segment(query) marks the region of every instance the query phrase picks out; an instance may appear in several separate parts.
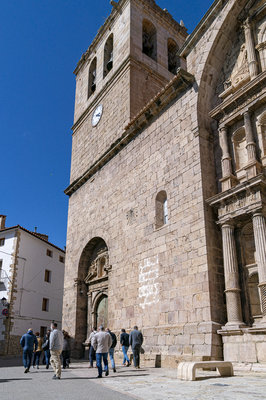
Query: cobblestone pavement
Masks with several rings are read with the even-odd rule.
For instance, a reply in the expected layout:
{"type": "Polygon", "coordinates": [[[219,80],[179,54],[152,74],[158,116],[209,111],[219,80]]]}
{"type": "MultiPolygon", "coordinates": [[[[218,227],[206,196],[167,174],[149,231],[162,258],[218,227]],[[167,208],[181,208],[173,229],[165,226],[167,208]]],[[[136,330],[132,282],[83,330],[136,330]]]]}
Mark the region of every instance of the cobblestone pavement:
{"type": "MultiPolygon", "coordinates": [[[[136,399],[143,400],[163,400],[167,399],[184,400],[247,400],[266,400],[266,373],[238,373],[233,377],[220,377],[214,372],[200,372],[198,380],[194,382],[181,381],[177,379],[175,370],[144,368],[137,370],[133,368],[117,367],[117,373],[110,372],[110,377],[97,380],[97,369],[88,369],[88,363],[71,363],[71,369],[63,370],[61,382],[51,380],[53,373],[51,369],[47,371],[42,365],[39,370],[32,369],[29,374],[23,374],[23,367],[14,367],[0,368],[0,398],[6,400],[23,400],[32,397],[38,391],[38,400],[47,399],[47,396],[53,396],[53,399],[61,399],[125,400],[136,399]]],[[[0,367],[4,364],[0,362],[0,367]]]]}

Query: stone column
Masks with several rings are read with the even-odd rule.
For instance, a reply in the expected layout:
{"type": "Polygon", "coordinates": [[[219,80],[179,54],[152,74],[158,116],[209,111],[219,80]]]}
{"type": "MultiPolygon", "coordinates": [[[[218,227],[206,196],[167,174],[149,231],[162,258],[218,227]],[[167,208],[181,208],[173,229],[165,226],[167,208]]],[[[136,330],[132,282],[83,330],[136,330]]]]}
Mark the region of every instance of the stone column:
{"type": "Polygon", "coordinates": [[[256,145],[254,141],[252,126],[251,121],[250,114],[247,110],[244,114],[244,121],[246,137],[246,141],[247,143],[246,147],[248,156],[248,162],[252,162],[256,161],[256,145]]]}
{"type": "Polygon", "coordinates": [[[258,212],[253,215],[253,226],[255,243],[256,253],[256,260],[258,267],[259,282],[259,286],[261,297],[261,304],[263,319],[266,323],[266,229],[265,218],[261,212],[258,212]]]}
{"type": "Polygon", "coordinates": [[[258,50],[260,58],[261,63],[261,67],[262,71],[265,71],[266,69],[266,41],[259,43],[256,47],[257,51],[258,50]]]}
{"type": "Polygon", "coordinates": [[[251,79],[253,79],[257,76],[258,72],[258,69],[256,57],[256,52],[253,38],[251,25],[248,19],[247,19],[244,24],[245,41],[246,45],[248,62],[249,70],[251,79]]]}
{"type": "Polygon", "coordinates": [[[227,313],[227,317],[228,321],[226,326],[230,325],[237,326],[243,325],[240,292],[238,265],[236,253],[236,248],[234,236],[234,229],[233,225],[227,223],[222,226],[223,255],[224,263],[225,287],[227,313]]]}
{"type": "Polygon", "coordinates": [[[222,176],[224,177],[228,176],[233,173],[232,172],[231,159],[229,152],[228,143],[227,132],[227,128],[228,127],[224,126],[219,128],[219,140],[220,146],[222,150],[222,176]]]}

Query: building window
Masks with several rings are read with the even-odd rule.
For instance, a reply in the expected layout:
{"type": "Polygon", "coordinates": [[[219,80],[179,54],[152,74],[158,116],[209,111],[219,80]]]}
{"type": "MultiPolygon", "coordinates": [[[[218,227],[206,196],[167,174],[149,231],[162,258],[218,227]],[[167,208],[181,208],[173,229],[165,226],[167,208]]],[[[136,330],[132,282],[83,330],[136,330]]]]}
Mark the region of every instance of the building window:
{"type": "Polygon", "coordinates": [[[65,259],[63,256],[59,255],[59,261],[62,263],[64,263],[65,259]]]}
{"type": "Polygon", "coordinates": [[[96,88],[96,72],[97,62],[97,58],[95,57],[91,63],[89,70],[89,75],[88,92],[88,98],[95,92],[96,88]]]}
{"type": "Polygon", "coordinates": [[[51,271],[49,270],[45,270],[45,274],[44,281],[50,283],[51,281],[51,271]]]}
{"type": "Polygon", "coordinates": [[[0,260],[0,282],[1,282],[3,278],[2,275],[2,270],[3,260],[0,260]]]}
{"type": "Polygon", "coordinates": [[[46,311],[46,313],[49,309],[49,299],[45,298],[43,298],[42,303],[42,311],[46,311]]]}
{"type": "Polygon", "coordinates": [[[4,246],[5,242],[5,238],[0,238],[0,246],[4,246]]]}
{"type": "Polygon", "coordinates": [[[53,252],[51,250],[47,249],[47,253],[46,251],[47,256],[52,257],[53,257],[53,252]]]}
{"type": "Polygon", "coordinates": [[[155,26],[149,21],[144,19],[143,21],[142,34],[142,52],[154,60],[157,61],[157,34],[155,26]]]}
{"type": "Polygon", "coordinates": [[[47,327],[41,326],[40,329],[40,337],[42,337],[42,338],[46,335],[47,331],[47,327]]]}
{"type": "Polygon", "coordinates": [[[104,49],[104,64],[103,77],[105,77],[113,67],[113,34],[111,34],[108,38],[105,44],[104,49]]]}
{"type": "Polygon", "coordinates": [[[171,73],[176,74],[179,67],[180,66],[178,54],[178,46],[176,42],[172,39],[169,38],[168,41],[167,46],[168,44],[168,69],[171,73]]]}
{"type": "Polygon", "coordinates": [[[168,223],[168,212],[167,199],[167,195],[165,191],[162,191],[157,194],[156,199],[155,210],[156,208],[155,227],[158,228],[159,228],[168,223]]]}

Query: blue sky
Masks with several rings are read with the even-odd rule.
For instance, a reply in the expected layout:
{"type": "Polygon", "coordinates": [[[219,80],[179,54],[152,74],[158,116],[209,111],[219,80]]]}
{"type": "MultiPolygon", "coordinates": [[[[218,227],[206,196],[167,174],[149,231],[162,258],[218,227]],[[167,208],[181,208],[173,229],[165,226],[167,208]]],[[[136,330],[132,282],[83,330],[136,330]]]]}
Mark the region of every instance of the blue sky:
{"type": "MultiPolygon", "coordinates": [[[[7,214],[7,226],[20,225],[30,230],[37,226],[39,232],[49,234],[49,240],[62,248],[65,244],[66,238],[68,198],[63,192],[69,183],[71,151],[71,128],[73,120],[75,82],[73,71],[81,55],[88,47],[100,27],[111,11],[109,0],[7,0],[0,3],[0,40],[1,48],[0,99],[1,143],[0,141],[1,171],[0,214],[7,214]]],[[[169,11],[178,22],[182,19],[190,34],[212,3],[212,0],[191,0],[186,2],[177,0],[157,0],[157,4],[169,11]]]]}

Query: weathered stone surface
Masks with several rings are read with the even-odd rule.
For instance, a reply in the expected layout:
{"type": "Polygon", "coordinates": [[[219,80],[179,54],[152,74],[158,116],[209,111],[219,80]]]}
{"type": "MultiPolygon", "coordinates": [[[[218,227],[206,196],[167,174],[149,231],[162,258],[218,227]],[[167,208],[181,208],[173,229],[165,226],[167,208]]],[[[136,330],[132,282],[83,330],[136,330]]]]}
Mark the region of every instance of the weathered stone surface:
{"type": "MultiPolygon", "coordinates": [[[[70,196],[69,204],[64,309],[64,326],[76,339],[79,351],[93,324],[98,322],[100,315],[118,336],[121,328],[129,330],[138,325],[143,331],[145,356],[148,363],[155,361],[155,355],[161,355],[161,366],[175,366],[178,360],[221,359],[223,351],[226,360],[238,362],[258,362],[258,348],[265,343],[265,332],[260,332],[260,341],[245,330],[260,319],[260,298],[264,299],[264,285],[260,286],[261,298],[258,293],[258,283],[263,284],[263,259],[261,251],[259,272],[255,256],[256,248],[265,249],[261,229],[256,232],[256,246],[254,242],[254,230],[247,228],[255,211],[265,212],[265,179],[261,173],[265,160],[265,90],[264,53],[260,52],[261,60],[256,68],[253,64],[250,36],[242,34],[240,21],[244,20],[246,0],[218,2],[214,13],[207,14],[195,32],[190,35],[180,52],[183,58],[180,62],[187,72],[179,70],[175,78],[168,70],[167,39],[172,36],[181,47],[186,35],[150,1],[120,1],[121,11],[114,10],[76,70],[77,76],[75,119],[73,138],[70,196]],[[104,45],[111,32],[122,40],[115,42],[113,68],[104,79],[98,72],[95,92],[87,99],[87,82],[90,63],[96,54],[98,66],[102,66],[104,45]],[[142,52],[142,18],[148,19],[157,29],[157,62],[142,52]],[[97,280],[85,282],[104,243],[110,265],[104,274],[97,273],[97,280]],[[103,104],[103,114],[97,126],[92,129],[91,118],[97,104],[103,104]],[[222,239],[220,226],[230,222],[230,240],[222,239]],[[108,314],[102,316],[101,301],[108,296],[108,314]],[[242,115],[249,108],[249,122],[242,115]],[[164,202],[159,204],[162,198],[167,199],[167,216],[164,202]],[[226,306],[224,300],[225,282],[226,286],[226,306]]],[[[258,11],[260,2],[255,2],[248,12],[252,15],[256,41],[261,43],[264,39],[259,36],[263,21],[258,11]]]]}

